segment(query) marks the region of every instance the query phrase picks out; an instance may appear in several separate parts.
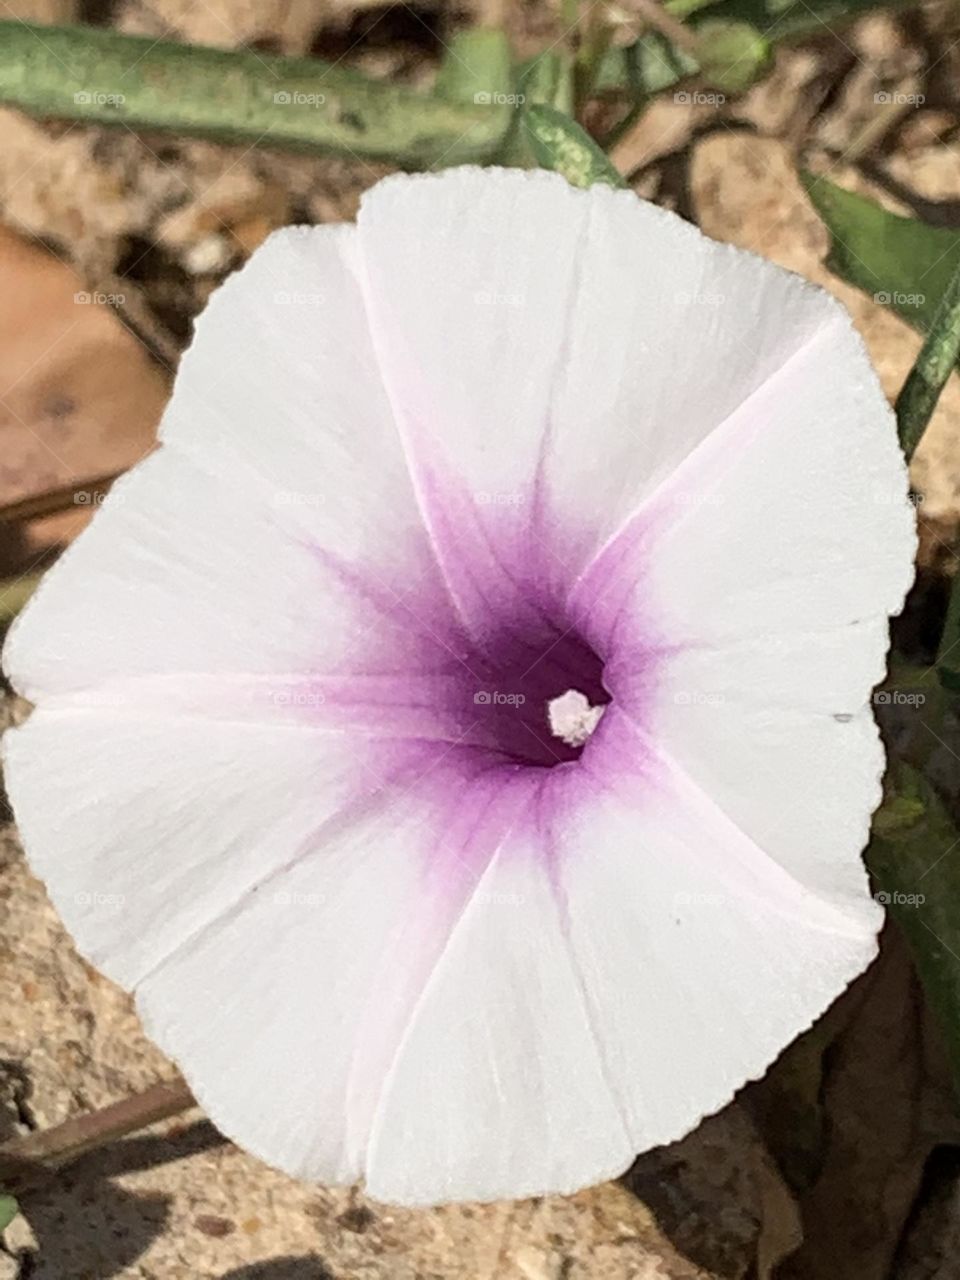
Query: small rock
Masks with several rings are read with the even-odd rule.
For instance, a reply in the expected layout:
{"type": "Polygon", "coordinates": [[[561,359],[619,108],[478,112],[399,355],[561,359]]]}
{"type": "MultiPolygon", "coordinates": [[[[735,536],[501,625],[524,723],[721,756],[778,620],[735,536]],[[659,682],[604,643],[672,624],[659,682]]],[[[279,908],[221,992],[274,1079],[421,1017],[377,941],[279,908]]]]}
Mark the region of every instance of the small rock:
{"type": "Polygon", "coordinates": [[[195,1226],[202,1234],[214,1238],[223,1238],[233,1233],[235,1229],[235,1223],[225,1218],[214,1215],[201,1215],[195,1219],[195,1226]]]}
{"type": "Polygon", "coordinates": [[[210,275],[219,273],[225,270],[232,257],[231,246],[223,235],[210,234],[189,247],[183,258],[185,269],[192,275],[210,275]]]}
{"type": "Polygon", "coordinates": [[[877,12],[860,19],[851,30],[849,42],[865,61],[889,65],[900,59],[915,56],[915,52],[907,41],[897,20],[890,14],[877,12]]]}
{"type": "Polygon", "coordinates": [[[554,1255],[544,1253],[535,1249],[526,1247],[514,1252],[512,1261],[517,1275],[525,1280],[557,1280],[560,1266],[560,1259],[554,1255]]]}

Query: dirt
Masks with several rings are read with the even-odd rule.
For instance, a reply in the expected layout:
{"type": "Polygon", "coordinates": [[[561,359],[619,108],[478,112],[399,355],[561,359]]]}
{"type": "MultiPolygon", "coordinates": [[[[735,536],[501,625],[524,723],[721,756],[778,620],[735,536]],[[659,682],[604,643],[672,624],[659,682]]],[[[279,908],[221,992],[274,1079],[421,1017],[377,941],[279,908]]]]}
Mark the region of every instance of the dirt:
{"type": "MultiPolygon", "coordinates": [[[[127,469],[151,448],[170,386],[164,371],[122,321],[115,307],[124,303],[124,295],[88,289],[72,267],[0,226],[0,269],[5,285],[0,305],[0,506],[35,492],[57,489],[79,476],[97,476],[127,469]]],[[[7,548],[8,559],[31,559],[52,543],[70,540],[88,521],[96,504],[81,502],[64,515],[33,523],[16,546],[7,548]]]]}

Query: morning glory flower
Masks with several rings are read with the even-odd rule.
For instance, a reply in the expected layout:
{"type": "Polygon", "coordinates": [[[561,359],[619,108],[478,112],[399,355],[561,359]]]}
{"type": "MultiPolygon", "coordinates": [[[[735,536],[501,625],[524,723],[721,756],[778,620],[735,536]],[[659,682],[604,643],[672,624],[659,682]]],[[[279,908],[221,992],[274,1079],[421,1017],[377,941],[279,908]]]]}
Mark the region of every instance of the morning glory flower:
{"type": "Polygon", "coordinates": [[[884,762],[869,696],[883,672],[889,621],[910,583],[914,533],[892,416],[845,312],[822,291],[620,190],[577,190],[542,172],[460,169],[439,175],[391,177],[368,192],[356,225],[280,230],[212,298],[182,364],[156,452],[121,481],[88,530],[53,569],[8,640],[6,670],[36,710],[6,741],[6,775],[28,855],[85,957],[134,994],[149,1035],[179,1063],[202,1106],[227,1136],[294,1176],[338,1183],[364,1178],[372,1196],[405,1204],[566,1192],[620,1173],[639,1151],[680,1137],[762,1071],[872,959],[880,916],[861,859],[884,762]]]}

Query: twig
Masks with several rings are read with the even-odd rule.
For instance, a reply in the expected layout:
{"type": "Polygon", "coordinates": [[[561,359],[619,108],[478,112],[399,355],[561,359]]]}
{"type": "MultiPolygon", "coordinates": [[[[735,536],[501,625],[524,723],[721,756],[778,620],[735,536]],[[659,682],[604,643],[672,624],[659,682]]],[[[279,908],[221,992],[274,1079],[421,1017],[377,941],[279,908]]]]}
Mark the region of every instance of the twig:
{"type": "Polygon", "coordinates": [[[0,1146],[0,1187],[4,1192],[16,1195],[46,1180],[60,1168],[87,1153],[154,1123],[179,1114],[196,1105],[192,1094],[183,1079],[178,1077],[170,1081],[154,1085],[140,1093],[91,1113],[70,1119],[49,1129],[28,1134],[0,1146]]]}
{"type": "Polygon", "coordinates": [[[877,103],[877,109],[866,123],[861,128],[843,154],[843,159],[855,164],[876,149],[883,140],[913,108],[910,95],[900,85],[898,90],[887,95],[888,100],[877,103]]]}
{"type": "Polygon", "coordinates": [[[0,507],[0,524],[20,524],[79,507],[92,505],[92,496],[107,492],[123,472],[115,472],[75,483],[18,500],[0,507]]]}

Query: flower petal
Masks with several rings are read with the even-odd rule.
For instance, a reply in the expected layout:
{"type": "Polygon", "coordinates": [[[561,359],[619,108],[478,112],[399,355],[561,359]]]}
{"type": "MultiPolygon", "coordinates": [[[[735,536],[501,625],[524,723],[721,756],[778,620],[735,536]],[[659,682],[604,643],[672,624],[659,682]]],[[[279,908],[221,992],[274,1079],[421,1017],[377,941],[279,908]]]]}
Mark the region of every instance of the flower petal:
{"type": "MultiPolygon", "coordinates": [[[[131,989],[197,935],[216,928],[302,860],[401,797],[444,751],[433,743],[357,740],[282,723],[253,723],[154,707],[132,699],[124,709],[43,704],[23,726],[4,735],[4,768],[32,868],[47,884],[50,896],[84,954],[113,979],[131,989]]],[[[411,843],[408,862],[417,863],[416,842],[411,843]]]]}
{"type": "Polygon", "coordinates": [[[450,588],[467,618],[478,618],[495,603],[523,618],[570,585],[598,551],[703,440],[794,356],[835,314],[825,294],[754,256],[710,240],[675,215],[606,187],[577,192],[552,173],[461,169],[439,175],[390,178],[365,195],[358,224],[368,287],[368,307],[381,367],[450,588]]]}
{"type": "Polygon", "coordinates": [[[607,1072],[637,1151],[675,1140],[728,1101],[742,1084],[759,1076],[782,1049],[811,1024],[874,956],[881,909],[867,897],[841,908],[798,882],[734,826],[718,807],[669,760],[662,758],[639,780],[622,764],[630,742],[621,712],[609,710],[600,729],[608,736],[579,779],[570,803],[555,816],[553,836],[563,890],[569,903],[569,940],[582,977],[607,1072]]]}
{"type": "Polygon", "coordinates": [[[636,1153],[608,1083],[566,937],[564,918],[543,846],[539,814],[546,777],[541,770],[521,819],[495,853],[470,898],[413,1011],[383,1089],[368,1156],[367,1187],[371,1194],[392,1202],[427,1204],[460,1199],[487,1200],[552,1192],[568,1193],[621,1173],[636,1153]]]}
{"type": "Polygon", "coordinates": [[[134,991],[148,1033],[181,1067],[203,1106],[223,1131],[268,1161],[302,1176],[329,1181],[353,1180],[364,1173],[370,1124],[397,1041],[461,910],[524,798],[511,784],[484,787],[476,755],[434,743],[368,742],[362,754],[354,740],[292,725],[252,723],[137,707],[59,705],[39,707],[25,725],[4,736],[5,766],[34,870],[45,879],[52,899],[81,951],[108,975],[134,991]]]}
{"type": "Polygon", "coordinates": [[[227,1135],[291,1172],[335,1182],[366,1175],[375,1195],[413,1203],[566,1190],[622,1170],[635,1150],[676,1137],[763,1068],[871,958],[878,918],[859,859],[882,760],[866,697],[882,663],[886,612],[902,602],[913,538],[893,426],[859,344],[826,296],[620,192],[574,192],[553,175],[461,171],[385,182],[366,199],[359,229],[279,233],[216,297],[201,322],[163,426],[163,449],[117,486],[105,509],[46,582],[12,635],[6,659],[19,689],[42,705],[6,742],[10,782],[30,855],[82,950],[136,993],[146,1024],[227,1135]],[[571,689],[604,708],[580,759],[553,769],[519,765],[512,739],[547,727],[546,703],[571,689]]]}
{"type": "Polygon", "coordinates": [[[16,687],[29,698],[130,675],[172,672],[394,672],[422,667],[424,642],[440,662],[449,660],[450,618],[369,342],[362,301],[352,268],[352,230],[296,229],[278,233],[220,290],[198,322],[196,342],[185,357],[162,429],[163,448],[118,482],[95,521],[50,573],[8,638],[4,663],[16,687]],[[279,289],[289,297],[323,297],[324,307],[276,303],[279,289]]]}
{"type": "Polygon", "coordinates": [[[764,638],[725,647],[682,650],[661,665],[656,697],[644,701],[648,730],[744,833],[806,885],[839,901],[862,902],[869,887],[861,853],[868,837],[870,816],[880,799],[885,754],[866,698],[884,672],[889,631],[886,616],[843,629],[764,638]]]}
{"type": "Polygon", "coordinates": [[[531,535],[533,484],[576,282],[578,248],[589,205],[556,175],[462,169],[433,178],[401,178],[378,185],[362,202],[358,228],[366,278],[368,313],[381,368],[426,519],[451,595],[474,634],[492,614],[509,615],[519,629],[539,623],[545,607],[528,588],[532,573],[553,555],[550,544],[531,535]]]}
{"type": "Polygon", "coordinates": [[[890,410],[848,316],[823,294],[827,323],[773,376],[751,394],[674,472],[616,533],[575,586],[570,607],[578,614],[590,614],[592,627],[620,648],[655,615],[658,629],[673,647],[845,626],[864,618],[899,611],[913,575],[915,515],[907,500],[907,473],[890,410]],[[641,583],[622,566],[646,565],[641,583]]]}
{"type": "Polygon", "coordinates": [[[899,610],[913,573],[914,517],[907,500],[907,477],[888,408],[850,321],[834,313],[829,324],[729,417],[611,539],[574,588],[569,610],[588,619],[592,642],[616,654],[604,673],[612,694],[745,833],[801,881],[818,890],[854,901],[863,897],[867,879],[860,856],[867,839],[870,814],[879,802],[883,752],[867,705],[871,688],[882,678],[888,638],[887,613],[899,610]],[[651,646],[651,630],[662,645],[652,685],[638,660],[651,646]]]}
{"type": "Polygon", "coordinates": [[[389,1017],[381,976],[386,959],[402,964],[394,941],[409,919],[422,918],[421,863],[416,851],[427,814],[419,794],[398,794],[387,804],[378,796],[358,821],[328,833],[307,856],[274,877],[264,891],[244,897],[232,915],[190,941],[141,982],[136,1002],[148,1034],[183,1066],[198,1100],[221,1130],[256,1155],[294,1175],[329,1182],[355,1181],[364,1171],[365,1139],[352,1130],[348,1104],[363,1014],[371,1007],[385,1020],[389,1017]]]}

